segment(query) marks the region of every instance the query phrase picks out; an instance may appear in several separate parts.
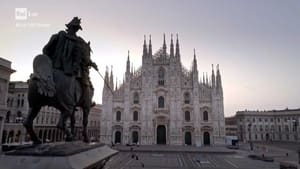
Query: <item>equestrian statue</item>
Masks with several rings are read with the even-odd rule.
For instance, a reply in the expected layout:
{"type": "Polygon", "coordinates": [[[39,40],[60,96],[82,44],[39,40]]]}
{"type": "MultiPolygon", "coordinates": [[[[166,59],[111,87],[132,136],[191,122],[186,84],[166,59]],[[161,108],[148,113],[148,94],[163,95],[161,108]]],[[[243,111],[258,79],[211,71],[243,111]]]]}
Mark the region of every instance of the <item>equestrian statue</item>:
{"type": "Polygon", "coordinates": [[[66,26],[67,28],[65,31],[61,31],[53,35],[43,49],[43,54],[38,55],[34,58],[33,65],[33,71],[28,82],[28,93],[29,111],[27,117],[23,123],[34,145],[43,143],[37,136],[33,129],[33,121],[36,117],[43,106],[53,106],[61,112],[57,127],[65,132],[65,141],[73,141],[74,139],[75,112],[79,106],[83,113],[83,127],[82,134],[84,142],[90,142],[87,133],[88,116],[91,108],[94,104],[92,100],[94,90],[89,77],[89,70],[92,66],[97,72],[98,70],[97,65],[91,60],[90,55],[92,51],[90,46],[90,42],[87,42],[76,34],[78,30],[82,30],[81,21],[78,17],[74,17],[66,26]],[[67,119],[70,119],[71,131],[67,125],[67,119]]]}

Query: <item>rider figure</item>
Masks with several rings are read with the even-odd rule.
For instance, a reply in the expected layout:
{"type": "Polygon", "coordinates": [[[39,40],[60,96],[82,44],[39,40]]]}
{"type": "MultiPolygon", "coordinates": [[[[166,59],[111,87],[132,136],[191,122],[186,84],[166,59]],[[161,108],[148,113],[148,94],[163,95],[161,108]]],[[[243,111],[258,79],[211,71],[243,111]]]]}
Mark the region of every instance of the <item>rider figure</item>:
{"type": "Polygon", "coordinates": [[[84,97],[82,98],[87,98],[89,88],[93,90],[93,88],[89,78],[89,72],[88,68],[91,66],[97,70],[98,70],[97,65],[88,58],[87,60],[81,56],[76,53],[76,45],[81,45],[83,42],[86,43],[82,38],[76,35],[77,31],[82,29],[81,24],[80,26],[81,21],[78,17],[74,17],[66,26],[67,27],[66,31],[61,31],[53,35],[43,49],[43,54],[47,55],[52,61],[54,69],[58,69],[63,71],[66,75],[73,76],[79,79],[83,93],[84,97]]]}

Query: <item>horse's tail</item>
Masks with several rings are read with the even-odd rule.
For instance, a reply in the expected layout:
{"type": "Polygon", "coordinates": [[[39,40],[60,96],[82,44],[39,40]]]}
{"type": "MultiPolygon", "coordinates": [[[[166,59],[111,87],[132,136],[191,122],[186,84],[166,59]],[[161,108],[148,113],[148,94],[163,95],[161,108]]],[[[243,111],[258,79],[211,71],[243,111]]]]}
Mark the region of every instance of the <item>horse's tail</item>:
{"type": "Polygon", "coordinates": [[[53,78],[53,70],[52,63],[49,57],[45,55],[41,54],[35,57],[33,63],[33,74],[30,75],[30,81],[32,80],[36,80],[37,87],[38,89],[38,93],[45,96],[52,97],[54,96],[56,92],[55,85],[53,78]]]}

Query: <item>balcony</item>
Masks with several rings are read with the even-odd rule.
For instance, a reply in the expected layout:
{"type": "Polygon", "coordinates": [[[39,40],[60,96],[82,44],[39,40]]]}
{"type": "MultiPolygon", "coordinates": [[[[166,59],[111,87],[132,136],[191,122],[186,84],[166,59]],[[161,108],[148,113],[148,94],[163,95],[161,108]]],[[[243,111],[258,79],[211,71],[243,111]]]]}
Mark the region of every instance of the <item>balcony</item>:
{"type": "Polygon", "coordinates": [[[154,111],[155,114],[169,114],[169,109],[167,108],[155,108],[154,111]]]}

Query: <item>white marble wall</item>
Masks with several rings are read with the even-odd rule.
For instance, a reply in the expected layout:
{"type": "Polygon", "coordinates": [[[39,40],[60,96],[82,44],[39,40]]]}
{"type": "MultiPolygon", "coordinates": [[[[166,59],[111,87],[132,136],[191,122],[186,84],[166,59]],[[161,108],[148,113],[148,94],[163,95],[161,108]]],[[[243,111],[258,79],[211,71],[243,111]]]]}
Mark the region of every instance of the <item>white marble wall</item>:
{"type": "MultiPolygon", "coordinates": [[[[183,70],[182,65],[179,58],[170,57],[161,55],[160,51],[153,56],[143,56],[143,62],[142,67],[135,72],[128,70],[128,63],[125,75],[126,79],[114,92],[114,97],[109,90],[107,86],[103,88],[103,113],[101,127],[101,141],[107,143],[111,143],[115,141],[115,134],[117,131],[121,132],[121,144],[132,143],[132,131],[138,131],[139,135],[139,143],[145,145],[157,143],[157,135],[156,130],[158,125],[164,125],[166,128],[166,144],[177,145],[185,145],[185,132],[191,132],[192,140],[192,145],[201,146],[204,144],[203,139],[204,132],[208,132],[210,136],[210,145],[225,144],[225,129],[224,110],[222,88],[217,89],[208,81],[205,83],[199,82],[196,62],[193,66],[197,69],[187,70],[183,70]],[[164,86],[158,85],[158,71],[163,68],[165,71],[164,86]],[[164,108],[158,108],[158,96],[163,96],[165,100],[164,108]],[[190,95],[191,104],[184,104],[184,95],[187,91],[190,95]],[[133,93],[139,92],[139,104],[133,104],[133,93]],[[139,111],[139,121],[133,121],[133,111],[139,111]],[[184,118],[184,111],[189,111],[191,120],[187,122],[184,118]],[[203,121],[203,111],[208,111],[209,116],[208,121],[203,121]],[[121,111],[122,117],[120,121],[116,121],[116,111],[121,111]]],[[[109,75],[106,73],[107,79],[109,75]]]]}

